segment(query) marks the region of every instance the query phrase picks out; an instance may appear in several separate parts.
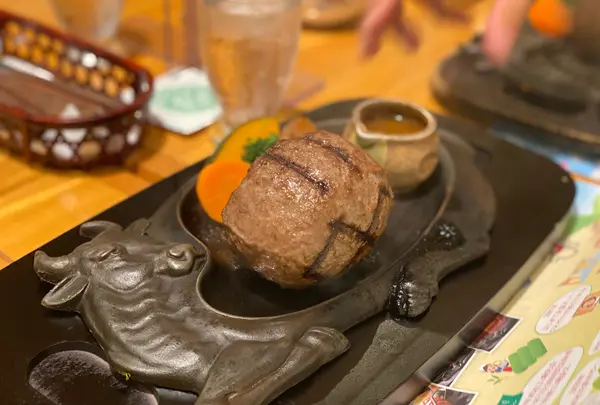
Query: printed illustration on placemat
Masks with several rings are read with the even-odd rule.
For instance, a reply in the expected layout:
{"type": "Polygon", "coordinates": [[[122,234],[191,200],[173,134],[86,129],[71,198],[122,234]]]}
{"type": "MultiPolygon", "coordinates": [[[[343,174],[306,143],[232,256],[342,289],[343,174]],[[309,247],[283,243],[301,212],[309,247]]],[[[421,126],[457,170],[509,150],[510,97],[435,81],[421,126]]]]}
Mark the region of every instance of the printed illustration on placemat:
{"type": "Polygon", "coordinates": [[[575,181],[576,193],[572,216],[570,221],[568,234],[570,235],[596,222],[600,219],[600,186],[584,181],[575,181]]]}
{"type": "Polygon", "coordinates": [[[475,399],[478,393],[453,389],[446,387],[438,386],[432,383],[422,394],[412,401],[410,405],[470,405],[475,399]]]}
{"type": "Polygon", "coordinates": [[[600,403],[592,401],[600,399],[600,358],[595,358],[586,364],[571,381],[563,393],[561,398],[560,405],[577,405],[583,403],[596,404],[600,403]]]}
{"type": "Polygon", "coordinates": [[[473,348],[465,348],[459,356],[440,374],[432,382],[436,384],[442,386],[451,387],[454,381],[458,379],[458,378],[466,368],[473,358],[476,352],[473,348]]]}
{"type": "Polygon", "coordinates": [[[600,251],[596,251],[592,256],[581,259],[573,272],[558,285],[561,286],[568,286],[579,285],[585,282],[590,275],[594,269],[600,262],[600,251]]]}
{"type": "MultiPolygon", "coordinates": [[[[600,263],[600,222],[599,222],[585,228],[587,238],[585,240],[586,250],[592,250],[592,252],[589,256],[582,254],[578,261],[573,262],[574,265],[566,277],[561,279],[557,287],[582,285],[595,270],[600,263]]],[[[565,255],[561,261],[568,261],[571,259],[565,255]]],[[[555,263],[561,260],[552,260],[551,263],[555,263]]]]}
{"type": "Polygon", "coordinates": [[[574,317],[586,314],[592,312],[596,307],[600,298],[600,291],[597,291],[590,294],[586,297],[584,299],[575,313],[574,317]]]}
{"type": "Polygon", "coordinates": [[[553,254],[549,262],[558,262],[571,259],[576,256],[579,252],[579,243],[570,241],[568,240],[559,242],[553,246],[553,254]]]}
{"type": "Polygon", "coordinates": [[[536,325],[536,332],[541,335],[551,334],[567,326],[573,319],[579,310],[591,293],[591,285],[583,285],[569,291],[556,300],[551,306],[547,308],[539,319],[536,325]]]}
{"type": "MultiPolygon", "coordinates": [[[[550,360],[540,368],[538,372],[528,381],[521,394],[523,394],[519,403],[520,405],[535,404],[553,404],[567,384],[577,367],[583,355],[583,347],[574,347],[557,354],[550,360]]],[[[561,400],[560,405],[572,404],[561,400]]],[[[573,405],[579,403],[574,401],[573,405]]]]}
{"type": "Polygon", "coordinates": [[[590,356],[594,356],[596,354],[600,352],[600,330],[596,335],[588,351],[588,355],[590,356]]]}
{"type": "MultiPolygon", "coordinates": [[[[497,405],[538,405],[553,404],[572,376],[580,361],[584,350],[580,347],[574,347],[557,355],[545,364],[527,383],[522,392],[514,394],[504,394],[497,405]]],[[[561,398],[560,405],[576,405],[591,392],[593,384],[589,384],[582,378],[578,376],[573,381],[561,398]],[[567,395],[572,388],[573,396],[567,395]]],[[[592,368],[586,367],[580,373],[598,372],[592,368]]]]}
{"type": "Polygon", "coordinates": [[[523,372],[533,365],[537,363],[537,361],[547,353],[547,349],[539,337],[531,340],[525,345],[520,347],[508,356],[508,360],[514,373],[519,374],[523,372]]]}
{"type": "Polygon", "coordinates": [[[497,385],[506,379],[497,375],[498,374],[505,376],[510,373],[519,374],[525,371],[547,353],[547,350],[540,338],[530,340],[526,345],[519,347],[516,351],[509,355],[507,359],[499,360],[483,364],[480,369],[482,372],[491,374],[487,382],[497,385]]]}
{"type": "Polygon", "coordinates": [[[508,360],[499,360],[484,364],[481,367],[481,371],[487,373],[493,374],[506,373],[512,372],[513,370],[508,360]]]}
{"type": "Polygon", "coordinates": [[[470,347],[474,349],[489,353],[502,343],[502,342],[520,322],[520,318],[511,317],[506,315],[498,314],[495,318],[473,342],[470,347]]]}
{"type": "Polygon", "coordinates": [[[503,395],[498,403],[498,405],[517,405],[519,404],[522,397],[522,393],[520,393],[516,395],[503,395]]]}

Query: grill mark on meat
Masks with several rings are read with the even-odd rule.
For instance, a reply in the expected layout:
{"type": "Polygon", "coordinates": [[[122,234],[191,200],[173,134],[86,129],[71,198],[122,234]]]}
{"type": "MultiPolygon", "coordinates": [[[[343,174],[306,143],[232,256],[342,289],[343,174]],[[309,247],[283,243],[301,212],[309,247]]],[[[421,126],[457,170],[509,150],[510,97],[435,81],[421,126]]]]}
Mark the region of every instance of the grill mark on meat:
{"type": "Polygon", "coordinates": [[[317,256],[313,263],[304,271],[303,276],[305,278],[312,278],[318,280],[322,278],[320,274],[317,270],[323,262],[332,247],[334,242],[337,235],[340,231],[340,229],[335,227],[335,220],[330,225],[332,229],[324,247],[321,251],[317,256]]]}
{"type": "MultiPolygon", "coordinates": [[[[377,220],[380,214],[381,210],[383,206],[383,202],[385,197],[388,197],[384,194],[388,191],[382,187],[381,187],[379,191],[378,198],[375,210],[370,224],[366,232],[371,235],[377,227],[379,225],[377,220]]],[[[389,192],[388,195],[389,197],[389,192]]]]}
{"type": "Polygon", "coordinates": [[[336,222],[334,226],[339,229],[339,231],[349,234],[353,234],[357,241],[361,243],[367,245],[372,245],[375,241],[375,237],[367,231],[362,231],[356,226],[340,222],[336,222]]]}
{"type": "Polygon", "coordinates": [[[262,156],[272,160],[294,171],[306,179],[310,183],[317,187],[321,193],[321,194],[325,194],[329,192],[330,188],[329,184],[325,181],[320,180],[311,175],[306,169],[287,159],[279,155],[273,153],[267,150],[262,156]]]}
{"type": "Polygon", "coordinates": [[[391,197],[391,195],[388,188],[383,186],[380,186],[379,190],[380,194],[381,194],[386,197],[391,197]]]}
{"type": "Polygon", "coordinates": [[[346,152],[339,148],[324,141],[316,139],[311,135],[307,135],[304,139],[305,140],[320,146],[321,147],[331,151],[343,161],[350,166],[351,170],[356,172],[361,173],[360,168],[351,160],[349,155],[346,152]]]}
{"type": "MultiPolygon", "coordinates": [[[[307,268],[302,277],[320,279],[320,275],[317,270],[324,261],[333,245],[335,239],[339,233],[344,233],[354,235],[354,237],[361,245],[351,260],[344,267],[354,262],[356,258],[360,256],[364,250],[373,244],[376,238],[369,231],[362,231],[355,226],[344,223],[341,219],[330,221],[331,232],[324,247],[318,255],[314,262],[307,268]]],[[[376,215],[381,206],[382,199],[380,195],[375,213],[376,215]]],[[[375,222],[375,217],[371,222],[375,222]]]]}
{"type": "MultiPolygon", "coordinates": [[[[375,231],[379,224],[377,220],[380,216],[380,213],[383,207],[383,202],[385,197],[390,197],[390,194],[387,188],[381,186],[379,189],[378,199],[376,207],[374,211],[373,217],[369,226],[366,232],[367,234],[372,235],[374,231],[375,231]]],[[[371,244],[365,243],[360,247],[358,248],[355,254],[349,263],[355,263],[358,258],[362,256],[364,252],[371,244]]]]}

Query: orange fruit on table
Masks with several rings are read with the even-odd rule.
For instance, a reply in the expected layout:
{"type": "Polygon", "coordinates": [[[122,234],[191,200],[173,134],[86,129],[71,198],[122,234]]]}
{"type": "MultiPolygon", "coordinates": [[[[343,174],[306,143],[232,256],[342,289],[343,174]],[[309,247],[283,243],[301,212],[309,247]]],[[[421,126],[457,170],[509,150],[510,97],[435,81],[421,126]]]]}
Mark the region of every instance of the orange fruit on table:
{"type": "Polygon", "coordinates": [[[536,0],[530,8],[528,14],[529,21],[533,28],[545,36],[557,38],[564,37],[571,31],[573,23],[573,15],[571,10],[564,0],[536,0]]]}
{"type": "Polygon", "coordinates": [[[251,165],[240,160],[221,160],[209,164],[203,167],[199,175],[196,185],[196,192],[201,205],[209,217],[216,222],[222,223],[222,212],[233,192],[241,183],[245,177],[251,165]]]}

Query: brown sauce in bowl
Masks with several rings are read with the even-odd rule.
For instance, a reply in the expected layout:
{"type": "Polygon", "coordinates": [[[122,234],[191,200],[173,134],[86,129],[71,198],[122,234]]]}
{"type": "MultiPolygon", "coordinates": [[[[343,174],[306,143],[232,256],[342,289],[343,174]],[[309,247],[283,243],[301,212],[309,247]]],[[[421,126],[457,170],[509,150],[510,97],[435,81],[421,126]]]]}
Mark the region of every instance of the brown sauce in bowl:
{"type": "Polygon", "coordinates": [[[361,120],[367,131],[375,133],[394,135],[409,135],[417,133],[423,130],[427,127],[426,119],[419,112],[414,110],[409,107],[395,104],[374,104],[363,109],[361,120]]]}

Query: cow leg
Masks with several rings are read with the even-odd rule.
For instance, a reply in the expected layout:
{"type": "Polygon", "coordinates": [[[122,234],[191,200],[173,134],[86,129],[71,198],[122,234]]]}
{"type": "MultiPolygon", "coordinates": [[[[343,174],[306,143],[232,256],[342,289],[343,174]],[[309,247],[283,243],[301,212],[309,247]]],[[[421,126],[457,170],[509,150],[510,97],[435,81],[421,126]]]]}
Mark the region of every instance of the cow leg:
{"type": "Polygon", "coordinates": [[[300,382],[315,372],[322,366],[331,361],[343,353],[349,348],[350,344],[346,337],[335,329],[323,327],[313,327],[306,332],[296,344],[289,356],[279,367],[270,374],[256,382],[245,390],[230,395],[228,405],[266,405],[287,390],[300,382]]]}
{"type": "Polygon", "coordinates": [[[209,377],[195,405],[265,405],[289,388],[293,386],[348,349],[349,343],[344,335],[334,329],[317,327],[308,330],[298,341],[282,340],[271,342],[238,342],[224,351],[210,371],[209,377]]]}
{"type": "Polygon", "coordinates": [[[239,341],[226,348],[219,356],[211,368],[205,383],[199,395],[196,405],[229,405],[228,399],[229,395],[238,392],[246,387],[250,386],[271,373],[283,363],[294,348],[295,340],[286,337],[281,339],[267,342],[253,341],[239,341]]]}

